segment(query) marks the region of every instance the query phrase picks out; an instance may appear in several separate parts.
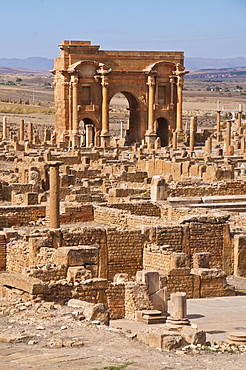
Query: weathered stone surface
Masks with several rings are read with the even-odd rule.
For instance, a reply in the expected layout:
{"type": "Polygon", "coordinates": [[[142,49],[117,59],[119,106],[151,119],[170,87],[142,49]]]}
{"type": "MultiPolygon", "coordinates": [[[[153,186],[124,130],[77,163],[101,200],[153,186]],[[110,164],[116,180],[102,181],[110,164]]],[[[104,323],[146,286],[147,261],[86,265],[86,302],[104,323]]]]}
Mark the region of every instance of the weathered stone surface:
{"type": "Polygon", "coordinates": [[[53,258],[55,263],[58,265],[75,266],[82,266],[86,264],[91,264],[89,265],[97,264],[98,262],[98,247],[97,245],[93,245],[91,246],[82,246],[64,247],[58,248],[54,254],[53,258]]]}
{"type": "Polygon", "coordinates": [[[68,301],[68,306],[72,307],[76,307],[81,309],[86,319],[90,321],[98,321],[102,324],[109,325],[109,313],[105,305],[101,303],[95,304],[95,305],[85,301],[83,301],[76,299],[72,299],[68,301]]]}
{"type": "Polygon", "coordinates": [[[44,284],[41,280],[34,278],[25,276],[25,275],[9,273],[2,272],[1,274],[0,272],[0,284],[3,285],[19,289],[32,295],[44,294],[46,292],[47,288],[46,284],[44,284]]]}

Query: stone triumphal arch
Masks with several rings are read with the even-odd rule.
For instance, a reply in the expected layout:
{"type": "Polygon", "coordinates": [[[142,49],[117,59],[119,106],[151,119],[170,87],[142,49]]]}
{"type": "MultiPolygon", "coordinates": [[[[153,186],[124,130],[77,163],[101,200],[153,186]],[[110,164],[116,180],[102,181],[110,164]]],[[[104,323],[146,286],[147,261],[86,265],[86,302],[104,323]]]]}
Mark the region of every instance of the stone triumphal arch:
{"type": "Polygon", "coordinates": [[[55,59],[54,68],[54,78],[56,113],[55,134],[59,142],[68,140],[75,145],[79,145],[80,132],[81,126],[86,131],[88,136],[87,145],[108,146],[110,142],[109,121],[109,103],[115,94],[120,92],[128,99],[130,113],[128,139],[129,144],[145,140],[147,144],[153,143],[158,136],[162,146],[168,145],[172,131],[182,131],[182,99],[183,77],[186,72],[183,66],[184,56],[182,52],[122,51],[105,51],[87,41],[64,41],[60,47],[60,57],[55,59]]]}

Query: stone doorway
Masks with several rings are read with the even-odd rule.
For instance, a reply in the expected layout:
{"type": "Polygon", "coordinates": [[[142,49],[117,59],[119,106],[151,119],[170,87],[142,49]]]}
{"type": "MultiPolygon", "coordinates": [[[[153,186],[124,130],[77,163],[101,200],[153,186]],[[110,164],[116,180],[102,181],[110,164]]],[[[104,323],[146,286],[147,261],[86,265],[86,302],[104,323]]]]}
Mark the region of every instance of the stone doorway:
{"type": "Polygon", "coordinates": [[[157,137],[159,137],[161,142],[161,147],[164,147],[169,145],[169,127],[168,122],[165,118],[161,117],[157,119],[156,124],[157,124],[156,131],[157,137]]]}
{"type": "Polygon", "coordinates": [[[81,140],[81,146],[89,147],[92,145],[94,145],[94,139],[95,133],[94,124],[92,120],[88,118],[84,118],[84,119],[80,121],[79,126],[79,133],[81,140]]]}

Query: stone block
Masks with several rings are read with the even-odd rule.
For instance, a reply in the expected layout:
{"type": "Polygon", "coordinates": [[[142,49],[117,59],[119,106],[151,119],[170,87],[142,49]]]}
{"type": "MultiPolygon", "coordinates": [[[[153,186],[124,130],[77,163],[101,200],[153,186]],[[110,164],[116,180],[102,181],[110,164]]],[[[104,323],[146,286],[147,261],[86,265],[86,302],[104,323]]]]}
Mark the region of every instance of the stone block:
{"type": "Polygon", "coordinates": [[[188,258],[186,254],[181,252],[175,252],[171,254],[170,269],[185,268],[187,267],[188,262],[188,258]]]}
{"type": "Polygon", "coordinates": [[[72,299],[68,301],[68,305],[69,307],[73,307],[80,308],[83,314],[87,320],[92,321],[98,321],[102,324],[107,325],[109,325],[109,312],[104,304],[100,303],[94,304],[84,301],[77,299],[72,299]]]}
{"type": "Polygon", "coordinates": [[[69,267],[67,273],[67,278],[68,282],[78,282],[82,281],[93,278],[92,273],[89,269],[87,269],[83,266],[75,266],[73,267],[69,267]]]}
{"type": "Polygon", "coordinates": [[[24,198],[25,205],[33,205],[38,204],[38,193],[34,192],[27,192],[29,193],[25,193],[24,198]]]}
{"type": "Polygon", "coordinates": [[[167,288],[165,287],[150,295],[151,302],[153,303],[154,309],[161,311],[162,313],[166,313],[167,311],[167,288]]]}
{"type": "Polygon", "coordinates": [[[158,271],[154,271],[142,270],[141,271],[137,271],[136,278],[136,282],[139,283],[144,283],[147,285],[148,291],[148,292],[150,295],[159,290],[160,286],[160,276],[158,271]]]}
{"type": "Polygon", "coordinates": [[[165,179],[162,177],[164,176],[153,176],[151,182],[151,201],[166,200],[167,198],[167,185],[165,179]]]}
{"type": "Polygon", "coordinates": [[[202,252],[204,253],[194,253],[193,256],[193,267],[194,269],[201,268],[210,268],[211,253],[207,252],[202,252]]]}
{"type": "Polygon", "coordinates": [[[98,263],[98,245],[94,244],[96,245],[88,246],[82,246],[62,247],[58,248],[55,252],[53,256],[53,260],[57,265],[74,266],[83,266],[87,264],[90,265],[94,265],[98,263]]]}
{"type": "Polygon", "coordinates": [[[190,326],[183,326],[180,332],[180,333],[185,340],[190,344],[196,345],[198,344],[205,345],[206,343],[206,332],[197,329],[190,326]]]}
{"type": "Polygon", "coordinates": [[[44,294],[47,290],[47,286],[40,280],[36,278],[29,277],[24,275],[5,272],[4,272],[0,274],[0,284],[4,286],[8,286],[9,287],[18,289],[28,293],[32,295],[44,294]]]}

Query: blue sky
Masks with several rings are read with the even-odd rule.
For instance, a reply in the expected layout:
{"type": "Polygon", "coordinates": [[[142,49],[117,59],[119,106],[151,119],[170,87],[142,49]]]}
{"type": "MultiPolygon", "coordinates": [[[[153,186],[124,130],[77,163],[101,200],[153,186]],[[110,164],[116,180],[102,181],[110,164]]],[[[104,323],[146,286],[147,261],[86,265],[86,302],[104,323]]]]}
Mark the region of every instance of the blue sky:
{"type": "Polygon", "coordinates": [[[62,40],[89,40],[95,45],[100,45],[103,50],[145,50],[184,51],[186,57],[195,57],[222,58],[242,56],[246,58],[246,0],[150,0],[25,0],[0,0],[0,58],[23,58],[34,56],[53,58],[59,56],[59,49],[56,45],[61,44],[62,40]]]}

